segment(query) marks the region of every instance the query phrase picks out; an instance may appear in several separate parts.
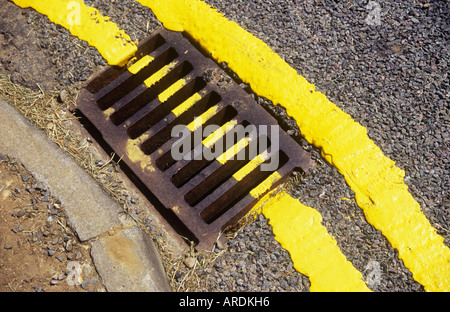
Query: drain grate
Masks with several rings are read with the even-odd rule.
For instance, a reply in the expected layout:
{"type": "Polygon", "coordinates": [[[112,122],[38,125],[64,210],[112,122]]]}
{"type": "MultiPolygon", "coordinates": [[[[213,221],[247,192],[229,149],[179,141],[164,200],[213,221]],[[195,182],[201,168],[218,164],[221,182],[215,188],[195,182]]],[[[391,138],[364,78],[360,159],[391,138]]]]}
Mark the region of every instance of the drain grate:
{"type": "Polygon", "coordinates": [[[211,248],[222,231],[237,223],[266,192],[278,185],[295,170],[307,171],[311,157],[293,139],[282,130],[268,125],[277,125],[277,121],[259,105],[212,61],[201,53],[180,33],[159,29],[141,43],[132,64],[127,68],[109,67],[93,78],[81,92],[78,99],[78,109],[100,133],[104,141],[122,160],[129,169],[137,184],[151,194],[161,207],[161,212],[180,233],[196,243],[199,250],[211,248]],[[173,136],[172,132],[179,125],[186,125],[192,136],[173,136]],[[263,166],[273,163],[278,164],[274,170],[265,170],[263,166]],[[183,157],[174,157],[172,151],[176,146],[183,157]],[[203,132],[206,128],[215,130],[211,136],[203,132]],[[233,144],[229,144],[228,137],[233,137],[233,144]],[[215,128],[207,128],[215,124],[215,128]]]}

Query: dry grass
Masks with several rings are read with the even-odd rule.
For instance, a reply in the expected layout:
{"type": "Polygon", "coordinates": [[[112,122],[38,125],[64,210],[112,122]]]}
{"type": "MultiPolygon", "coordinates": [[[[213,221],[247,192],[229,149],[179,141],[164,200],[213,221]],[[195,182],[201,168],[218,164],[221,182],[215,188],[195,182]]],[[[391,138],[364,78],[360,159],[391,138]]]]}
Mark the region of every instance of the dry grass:
{"type": "MultiPolygon", "coordinates": [[[[133,193],[126,188],[116,174],[117,163],[111,158],[103,163],[97,162],[100,154],[74,126],[76,118],[71,112],[72,108],[76,107],[76,89],[67,89],[67,99],[64,103],[58,99],[60,91],[46,92],[41,90],[35,91],[17,84],[12,83],[8,75],[0,72],[0,96],[17,109],[32,123],[45,133],[48,137],[65,151],[101,185],[123,208],[130,218],[134,219],[149,235],[157,245],[171,286],[174,291],[196,291],[204,288],[204,270],[212,265],[227,250],[196,252],[192,245],[185,255],[175,256],[167,245],[162,236],[151,232],[141,216],[134,213],[133,209],[125,198],[133,193]],[[184,260],[191,257],[196,259],[193,265],[188,267],[184,260]]],[[[258,212],[254,214],[249,214],[242,219],[236,227],[224,234],[229,239],[234,238],[245,225],[254,220],[258,212]]]]}
{"type": "MultiPolygon", "coordinates": [[[[161,236],[150,231],[141,217],[135,214],[126,198],[134,193],[125,187],[116,172],[118,165],[113,159],[113,155],[108,161],[98,162],[100,153],[95,148],[79,131],[74,125],[77,121],[75,116],[71,112],[71,108],[76,107],[76,99],[77,89],[67,89],[67,100],[63,102],[59,100],[60,91],[45,92],[41,90],[36,91],[12,82],[7,74],[0,72],[0,96],[17,109],[33,124],[42,131],[54,142],[67,153],[99,183],[123,208],[130,218],[134,219],[154,240],[160,252],[162,261],[172,285],[172,289],[182,291],[190,288],[185,285],[192,285],[190,277],[195,276],[192,272],[188,274],[182,283],[173,278],[183,265],[183,257],[175,257],[161,236]]],[[[196,271],[193,267],[190,271],[196,271]]]]}
{"type": "Polygon", "coordinates": [[[96,162],[99,154],[88,141],[74,126],[76,118],[69,110],[76,106],[75,98],[76,90],[66,90],[68,95],[67,99],[64,103],[58,100],[59,92],[54,91],[45,93],[43,90],[35,91],[28,88],[11,82],[8,75],[0,72],[0,96],[17,109],[32,123],[43,132],[64,151],[74,158],[77,163],[95,178],[98,182],[105,181],[102,185],[107,192],[116,199],[120,198],[123,191],[120,187],[121,182],[114,177],[111,172],[110,166],[116,166],[112,159],[103,165],[99,166],[96,162]]]}
{"type": "MultiPolygon", "coordinates": [[[[220,252],[210,251],[196,252],[192,246],[186,253],[180,256],[175,256],[167,245],[162,236],[151,232],[141,216],[134,213],[125,197],[132,194],[131,190],[127,189],[115,174],[118,163],[114,162],[112,157],[100,165],[97,161],[100,154],[74,126],[76,118],[71,112],[72,108],[76,107],[76,89],[66,89],[68,96],[66,102],[61,102],[58,98],[61,91],[45,92],[41,90],[35,91],[12,82],[7,74],[0,72],[0,96],[17,109],[32,123],[36,126],[67,153],[99,183],[125,210],[130,218],[134,219],[152,238],[159,250],[172,290],[181,292],[186,291],[196,291],[203,288],[202,284],[203,280],[201,276],[205,269],[211,266],[227,250],[221,250],[220,252]],[[185,259],[191,257],[197,259],[192,267],[188,267],[185,263],[185,259]]],[[[227,239],[232,239],[247,222],[254,220],[254,216],[249,215],[242,219],[238,226],[226,233],[227,239]]]]}
{"type": "Polygon", "coordinates": [[[77,160],[81,160],[81,154],[77,151],[83,147],[78,146],[78,138],[72,135],[69,130],[68,126],[75,118],[69,111],[69,105],[74,105],[73,99],[70,99],[64,104],[57,101],[58,92],[53,92],[45,93],[41,90],[35,91],[20,85],[12,83],[8,75],[0,72],[0,95],[9,103],[21,112],[28,120],[34,124],[48,136],[53,141],[77,160]]]}

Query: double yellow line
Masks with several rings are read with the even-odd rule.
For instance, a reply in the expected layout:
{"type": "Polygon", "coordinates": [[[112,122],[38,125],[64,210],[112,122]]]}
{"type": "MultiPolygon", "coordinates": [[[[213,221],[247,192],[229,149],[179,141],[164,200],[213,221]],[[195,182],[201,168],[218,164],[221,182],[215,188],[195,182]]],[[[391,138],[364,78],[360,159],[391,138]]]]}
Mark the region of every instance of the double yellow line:
{"type": "MultiPolygon", "coordinates": [[[[186,31],[219,62],[226,62],[231,69],[259,95],[285,107],[288,114],[295,119],[304,137],[312,144],[320,148],[324,158],[338,169],[354,192],[358,204],[363,210],[368,221],[379,230],[399,252],[399,256],[413,275],[414,279],[420,283],[429,291],[450,291],[450,249],[444,245],[443,240],[422,213],[419,205],[410,194],[403,180],[404,172],[395,166],[367,136],[367,130],[331,102],[285,62],[264,43],[199,0],[136,0],[141,4],[150,8],[167,29],[178,31],[186,31]]],[[[263,213],[269,218],[277,239],[290,253],[297,270],[309,276],[311,280],[311,290],[356,291],[369,290],[361,280],[361,274],[346,260],[337,247],[335,241],[320,224],[320,216],[311,208],[306,207],[286,194],[280,194],[263,208],[263,213]],[[315,233],[320,237],[315,244],[305,244],[313,238],[308,234],[315,233]]],[[[54,0],[50,1],[36,0],[13,0],[20,7],[31,7],[48,16],[51,21],[67,28],[76,36],[97,48],[110,65],[122,65],[136,52],[136,46],[123,31],[105,17],[101,17],[96,9],[85,6],[82,1],[54,0]],[[75,13],[68,7],[69,2],[78,4],[81,25],[75,25],[67,19],[75,13]]]]}

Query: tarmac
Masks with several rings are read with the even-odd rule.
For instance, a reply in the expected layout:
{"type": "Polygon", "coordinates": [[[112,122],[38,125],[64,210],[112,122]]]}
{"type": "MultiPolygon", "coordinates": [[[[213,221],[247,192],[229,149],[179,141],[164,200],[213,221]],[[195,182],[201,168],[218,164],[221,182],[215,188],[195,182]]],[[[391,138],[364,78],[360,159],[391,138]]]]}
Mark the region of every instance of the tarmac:
{"type": "Polygon", "coordinates": [[[0,98],[0,154],[5,154],[18,160],[50,189],[53,195],[62,202],[68,223],[82,242],[92,242],[91,255],[95,266],[108,292],[167,292],[171,291],[159,254],[151,238],[141,229],[137,223],[127,217],[123,208],[108,195],[87,172],[82,169],[77,163],[56,144],[5,101],[0,98]]]}

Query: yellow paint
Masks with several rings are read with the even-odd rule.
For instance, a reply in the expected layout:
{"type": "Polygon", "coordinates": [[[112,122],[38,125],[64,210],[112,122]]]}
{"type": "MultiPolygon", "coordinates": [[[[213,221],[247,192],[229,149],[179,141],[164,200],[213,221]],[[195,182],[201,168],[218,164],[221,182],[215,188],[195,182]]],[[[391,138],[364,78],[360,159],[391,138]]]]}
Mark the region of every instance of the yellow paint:
{"type": "Polygon", "coordinates": [[[136,74],[142,69],[150,64],[154,59],[154,58],[148,55],[146,55],[128,68],[128,69],[132,74],[136,74]]]}
{"type": "Polygon", "coordinates": [[[147,87],[150,87],[155,84],[159,81],[165,76],[180,62],[177,61],[175,61],[165,66],[158,71],[150,77],[145,80],[144,83],[147,87]]]}
{"type": "MultiPolygon", "coordinates": [[[[253,215],[255,218],[260,214],[261,214],[264,207],[267,203],[271,201],[273,196],[279,192],[279,190],[278,188],[270,191],[261,198],[258,201],[252,208],[250,212],[249,211],[249,215],[253,215]]],[[[251,196],[255,198],[259,197],[259,195],[257,196],[252,196],[254,195],[251,196]]],[[[256,190],[259,186],[255,188],[256,190]]]]}
{"type": "Polygon", "coordinates": [[[256,187],[252,190],[250,191],[250,195],[255,198],[258,198],[267,191],[277,182],[282,178],[280,174],[276,171],[275,171],[266,179],[256,187]]]}
{"type": "Polygon", "coordinates": [[[111,115],[115,112],[115,109],[111,107],[109,108],[104,111],[103,110],[103,115],[104,113],[107,117],[107,119],[109,119],[111,115]]]}
{"type": "Polygon", "coordinates": [[[310,292],[365,292],[370,290],[363,281],[361,273],[357,270],[352,265],[341,252],[334,239],[327,231],[325,227],[321,224],[322,218],[319,212],[312,208],[303,205],[297,200],[284,193],[277,195],[263,207],[263,213],[268,218],[276,239],[285,249],[289,251],[295,267],[298,271],[308,276],[311,284],[310,292]]]}
{"type": "Polygon", "coordinates": [[[145,154],[140,148],[140,145],[144,142],[150,137],[148,134],[145,134],[140,137],[134,140],[130,139],[128,140],[126,148],[126,152],[128,157],[131,161],[140,165],[143,170],[147,170],[151,172],[155,172],[155,168],[152,165],[152,161],[150,156],[145,154]]]}
{"type": "Polygon", "coordinates": [[[249,162],[234,174],[233,173],[233,178],[238,181],[240,181],[243,179],[250,173],[263,163],[269,158],[267,152],[263,152],[265,153],[260,154],[249,162]]]}
{"type": "Polygon", "coordinates": [[[212,117],[217,114],[218,108],[218,106],[214,106],[210,108],[205,112],[198,117],[195,118],[194,121],[187,125],[187,128],[192,132],[196,131],[198,129],[207,121],[212,117]]]}
{"type": "Polygon", "coordinates": [[[90,45],[95,47],[108,62],[108,64],[121,66],[125,65],[128,59],[134,55],[137,50],[136,46],[131,40],[129,36],[114,23],[109,21],[109,17],[102,16],[97,9],[85,5],[83,1],[79,0],[54,0],[50,1],[36,0],[12,0],[15,4],[23,8],[31,7],[37,11],[47,16],[53,23],[58,24],[68,29],[72,34],[82,40],[87,41],[90,45]]]}
{"type": "Polygon", "coordinates": [[[185,79],[179,79],[178,81],[170,86],[158,96],[159,101],[162,103],[166,102],[166,101],[183,87],[185,86],[187,82],[186,81],[185,79]]]}
{"type": "Polygon", "coordinates": [[[204,2],[197,0],[174,0],[168,1],[146,0],[138,0],[142,5],[149,6],[166,28],[176,31],[185,31],[219,62],[224,62],[245,82],[249,84],[255,93],[285,107],[288,115],[294,118],[307,141],[322,150],[323,157],[338,169],[354,192],[358,204],[363,210],[368,221],[383,233],[383,234],[399,252],[399,256],[413,274],[414,279],[420,283],[429,291],[450,291],[450,249],[443,244],[443,238],[439,236],[420,210],[420,206],[411,195],[403,181],[404,171],[396,167],[394,162],[383,155],[382,151],[368,138],[366,129],[356,122],[319,92],[315,91],[315,86],[309,83],[263,42],[217,12],[204,2]]]}
{"type": "Polygon", "coordinates": [[[235,155],[236,155],[248,145],[250,141],[250,138],[246,137],[242,139],[236,144],[231,147],[224,153],[215,159],[219,162],[219,163],[223,165],[228,161],[235,157],[235,155]]]}
{"type": "Polygon", "coordinates": [[[228,132],[232,130],[237,124],[237,120],[232,120],[226,123],[203,140],[202,143],[206,148],[210,148],[228,132]]]}
{"type": "Polygon", "coordinates": [[[201,95],[198,93],[196,93],[190,97],[177,107],[171,111],[176,117],[178,117],[183,113],[185,112],[201,99],[201,95]]]}

